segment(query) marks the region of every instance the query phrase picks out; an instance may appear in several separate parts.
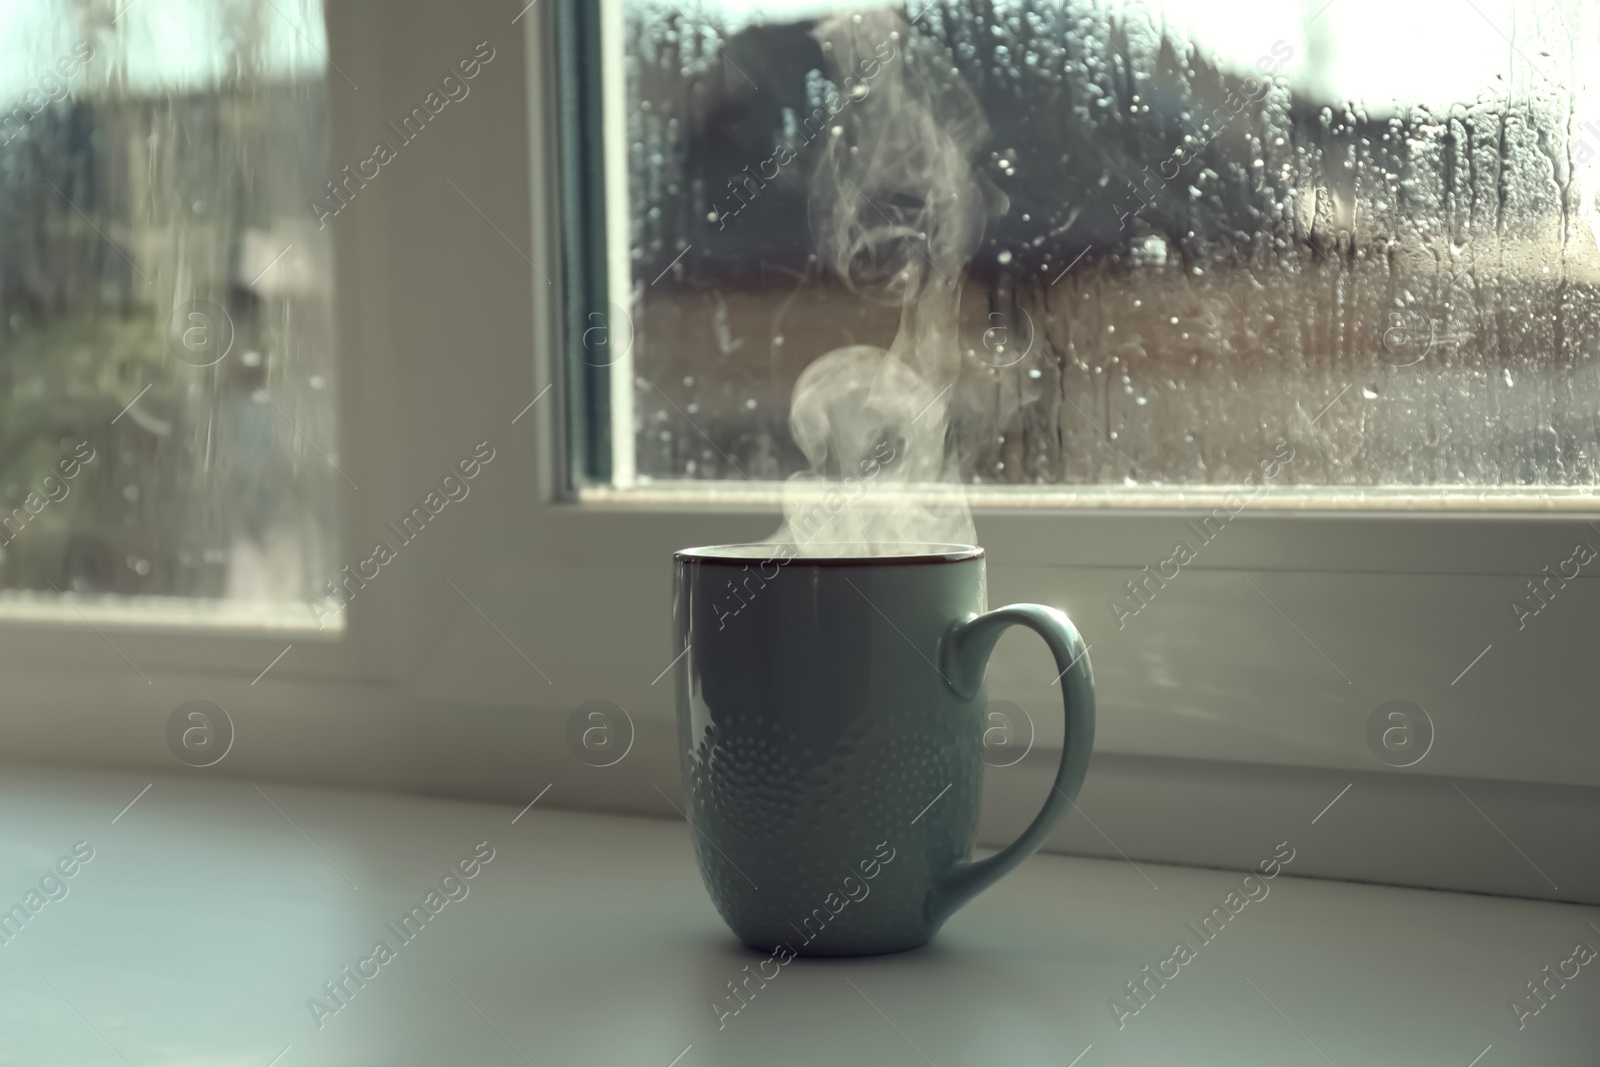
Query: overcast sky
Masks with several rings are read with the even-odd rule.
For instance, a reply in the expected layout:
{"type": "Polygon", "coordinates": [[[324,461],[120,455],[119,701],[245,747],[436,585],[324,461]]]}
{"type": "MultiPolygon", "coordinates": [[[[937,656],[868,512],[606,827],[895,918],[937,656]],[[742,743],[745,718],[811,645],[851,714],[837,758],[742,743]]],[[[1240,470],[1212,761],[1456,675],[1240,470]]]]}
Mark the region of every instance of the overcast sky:
{"type": "MultiPolygon", "coordinates": [[[[1093,5],[1193,42],[1204,55],[1242,73],[1281,38],[1296,54],[1284,71],[1298,87],[1335,99],[1359,99],[1379,110],[1391,102],[1439,107],[1504,96],[1515,71],[1517,97],[1532,89],[1545,96],[1568,93],[1572,77],[1564,63],[1543,53],[1546,42],[1567,47],[1567,27],[1533,25],[1528,0],[1463,0],[1441,15],[1440,5],[1403,0],[1235,0],[1097,0],[1093,5]],[[1531,63],[1544,72],[1545,80],[1532,73],[1531,63]]],[[[114,72],[136,90],[214,84],[230,64],[219,47],[231,28],[255,25],[262,65],[280,74],[320,72],[326,47],[320,0],[136,0],[125,7],[116,34],[125,36],[125,63],[92,62],[72,80],[74,92],[103,90],[114,72]]],[[[0,0],[0,100],[14,101],[32,87],[86,30],[82,0],[0,0]]],[[[715,11],[724,22],[787,21],[860,6],[829,0],[605,0],[686,12],[715,11]]],[[[1580,115],[1600,113],[1600,101],[1592,89],[1579,102],[1580,115]]],[[[1566,0],[1574,13],[1583,0],[1566,0]]]]}
{"type": "MultiPolygon", "coordinates": [[[[11,106],[52,71],[60,58],[71,56],[74,43],[86,37],[96,47],[96,56],[69,79],[73,93],[103,93],[111,78],[124,79],[133,92],[215,85],[233,63],[223,44],[234,30],[255,26],[256,53],[265,69],[283,76],[321,73],[326,46],[321,0],[117,0],[118,7],[126,4],[115,28],[97,30],[79,0],[0,0],[0,100],[11,106]]],[[[115,9],[105,3],[100,22],[108,22],[115,9]]]]}

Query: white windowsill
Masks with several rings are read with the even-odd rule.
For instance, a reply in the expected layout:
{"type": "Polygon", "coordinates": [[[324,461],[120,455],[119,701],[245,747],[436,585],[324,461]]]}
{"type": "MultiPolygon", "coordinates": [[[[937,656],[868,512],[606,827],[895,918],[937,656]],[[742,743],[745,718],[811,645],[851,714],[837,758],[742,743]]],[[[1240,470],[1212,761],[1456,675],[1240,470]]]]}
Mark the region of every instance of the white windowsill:
{"type": "MultiPolygon", "coordinates": [[[[1293,863],[1119,1030],[1107,1003],[1148,963],[1153,966],[1241,881],[1237,872],[1038,855],[953,918],[928,949],[889,957],[790,963],[719,1029],[711,1002],[766,957],[743,951],[720,922],[701,884],[683,823],[561,812],[554,791],[519,817],[521,807],[389,795],[133,775],[26,771],[5,776],[0,833],[14,864],[0,890],[7,906],[77,841],[89,841],[96,855],[2,952],[0,1019],[8,1062],[113,1062],[108,1043],[133,1063],[218,1061],[349,1067],[419,1063],[749,1064],[845,1063],[1062,1065],[1299,1063],[1592,1064],[1600,1030],[1600,963],[1590,963],[1519,1031],[1508,1000],[1583,942],[1600,946],[1596,909],[1479,896],[1355,885],[1293,876],[1293,863]],[[486,840],[495,858],[319,1030],[306,1002],[381,940],[398,941],[385,925],[418,904],[446,869],[486,840]]],[[[1314,856],[1329,828],[1294,819],[1259,844],[1264,857],[1286,838],[1299,858],[1314,856]]]]}

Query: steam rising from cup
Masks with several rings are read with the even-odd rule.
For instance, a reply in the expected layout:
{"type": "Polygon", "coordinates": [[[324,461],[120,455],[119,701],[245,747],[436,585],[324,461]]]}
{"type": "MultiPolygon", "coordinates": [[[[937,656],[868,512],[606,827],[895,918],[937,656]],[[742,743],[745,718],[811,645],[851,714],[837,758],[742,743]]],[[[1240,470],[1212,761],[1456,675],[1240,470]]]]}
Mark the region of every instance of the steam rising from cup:
{"type": "Polygon", "coordinates": [[[817,144],[823,153],[811,182],[810,219],[818,257],[854,294],[899,307],[898,330],[889,347],[850,344],[821,355],[798,376],[791,401],[790,430],[812,469],[792,476],[784,492],[785,523],[770,541],[793,545],[796,556],[898,554],[912,545],[974,544],[976,531],[961,486],[960,456],[946,438],[963,364],[957,327],[965,269],[990,217],[1005,213],[1006,199],[976,171],[975,158],[990,132],[979,104],[942,49],[890,11],[832,17],[815,29],[842,93],[826,102],[832,128],[817,144]],[[921,490],[914,500],[900,492],[911,485],[921,490]]]}

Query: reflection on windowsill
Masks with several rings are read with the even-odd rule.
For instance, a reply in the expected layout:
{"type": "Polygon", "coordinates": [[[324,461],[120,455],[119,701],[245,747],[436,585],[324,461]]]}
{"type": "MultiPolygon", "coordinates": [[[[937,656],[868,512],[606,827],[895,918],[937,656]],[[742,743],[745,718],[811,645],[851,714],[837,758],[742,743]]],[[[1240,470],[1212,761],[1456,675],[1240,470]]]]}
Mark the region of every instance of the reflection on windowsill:
{"type": "Polygon", "coordinates": [[[21,622],[80,625],[87,621],[93,625],[146,630],[265,631],[294,634],[299,639],[340,639],[345,629],[343,618],[336,615],[320,626],[305,602],[240,600],[182,597],[73,594],[69,603],[61,595],[23,590],[0,591],[0,625],[21,622]]]}
{"type": "MultiPolygon", "coordinates": [[[[1269,486],[1264,493],[1256,485],[1129,485],[993,486],[963,487],[933,484],[871,491],[873,503],[885,507],[932,502],[961,492],[972,509],[1145,510],[1206,510],[1224,507],[1234,514],[1244,511],[1419,511],[1432,513],[1507,512],[1593,512],[1600,507],[1600,492],[1592,487],[1528,487],[1455,485],[1374,487],[1366,486],[1269,486]]],[[[624,488],[592,486],[579,489],[576,500],[586,506],[701,508],[712,506],[778,510],[788,494],[795,501],[824,504],[829,493],[838,494],[837,488],[806,488],[794,483],[767,481],[742,482],[681,479],[672,481],[659,480],[624,488]]]]}

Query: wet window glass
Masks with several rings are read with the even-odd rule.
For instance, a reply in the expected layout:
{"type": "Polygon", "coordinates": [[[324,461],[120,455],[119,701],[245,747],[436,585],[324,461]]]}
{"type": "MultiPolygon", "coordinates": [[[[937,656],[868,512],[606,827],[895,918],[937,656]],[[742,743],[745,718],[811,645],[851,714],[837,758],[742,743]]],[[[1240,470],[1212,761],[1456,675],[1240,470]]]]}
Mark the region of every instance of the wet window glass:
{"type": "Polygon", "coordinates": [[[1591,74],[1600,59],[1600,9],[1583,2],[1477,2],[1442,18],[1434,6],[1339,0],[1326,4],[984,0],[918,2],[894,15],[824,3],[674,3],[622,0],[621,40],[608,45],[624,107],[614,108],[613,210],[611,301],[629,327],[611,392],[616,487],[667,489],[783,481],[801,471],[836,476],[850,436],[935,439],[925,478],[1020,495],[1094,491],[1111,501],[1255,484],[1283,498],[1454,505],[1582,499],[1596,483],[1600,408],[1600,97],[1591,74]]]}
{"type": "Polygon", "coordinates": [[[245,619],[313,621],[307,606],[333,571],[337,493],[348,492],[336,448],[330,235],[307,206],[328,180],[325,34],[320,0],[165,0],[161,3],[88,0],[15,0],[0,7],[0,478],[0,604],[8,611],[121,604],[139,610],[230,610],[245,619]]]}

